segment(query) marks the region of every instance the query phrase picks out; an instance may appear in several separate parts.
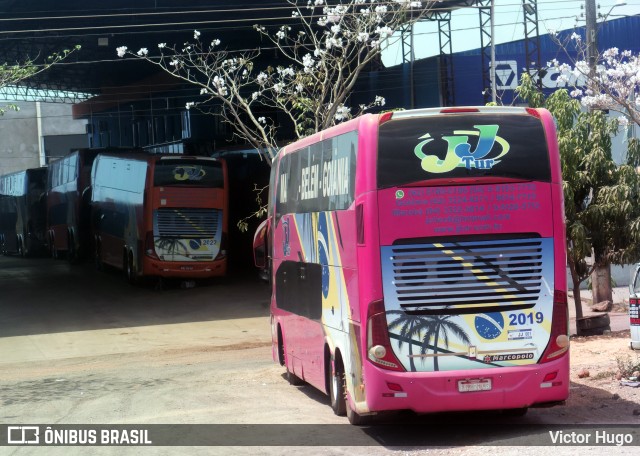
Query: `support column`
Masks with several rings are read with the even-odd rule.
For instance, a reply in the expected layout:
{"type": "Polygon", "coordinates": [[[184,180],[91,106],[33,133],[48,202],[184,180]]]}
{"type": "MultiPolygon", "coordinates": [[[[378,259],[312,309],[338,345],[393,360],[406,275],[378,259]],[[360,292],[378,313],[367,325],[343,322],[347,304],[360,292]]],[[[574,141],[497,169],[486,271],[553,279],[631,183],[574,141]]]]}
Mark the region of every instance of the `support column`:
{"type": "Polygon", "coordinates": [[[491,100],[492,91],[491,68],[491,52],[492,44],[491,23],[491,8],[492,0],[477,0],[479,14],[480,30],[481,54],[482,86],[484,102],[487,103],[491,100]]]}
{"type": "Polygon", "coordinates": [[[522,0],[525,37],[525,70],[535,81],[539,89],[542,89],[541,57],[537,5],[537,0],[522,0]]]}
{"type": "Polygon", "coordinates": [[[441,102],[442,106],[455,106],[455,100],[453,56],[451,25],[451,11],[439,13],[436,16],[438,24],[439,34],[439,56],[440,76],[441,102]]]}

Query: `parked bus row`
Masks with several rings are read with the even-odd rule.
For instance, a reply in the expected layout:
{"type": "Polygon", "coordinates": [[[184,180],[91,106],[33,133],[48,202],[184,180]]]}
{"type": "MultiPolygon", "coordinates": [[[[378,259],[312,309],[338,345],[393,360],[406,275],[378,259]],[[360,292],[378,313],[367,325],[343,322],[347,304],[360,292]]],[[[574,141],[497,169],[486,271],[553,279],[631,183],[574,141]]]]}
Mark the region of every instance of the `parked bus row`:
{"type": "Polygon", "coordinates": [[[281,148],[273,163],[269,193],[268,219],[257,230],[254,242],[256,265],[265,269],[272,285],[271,306],[273,360],[284,366],[290,381],[303,380],[329,395],[335,414],[348,416],[350,422],[359,425],[378,412],[407,409],[420,413],[496,409],[522,415],[530,407],[562,403],[568,396],[570,384],[564,212],[559,154],[553,117],[545,109],[486,107],[431,109],[364,115],[281,148]]]}
{"type": "Polygon", "coordinates": [[[47,167],[25,170],[0,177],[0,248],[4,254],[35,255],[48,251],[53,258],[65,258],[74,263],[92,257],[99,268],[106,265],[123,270],[128,280],[134,282],[143,277],[195,279],[225,275],[227,268],[228,199],[227,169],[224,160],[204,157],[152,155],[139,151],[81,149],[53,162],[47,167]]]}

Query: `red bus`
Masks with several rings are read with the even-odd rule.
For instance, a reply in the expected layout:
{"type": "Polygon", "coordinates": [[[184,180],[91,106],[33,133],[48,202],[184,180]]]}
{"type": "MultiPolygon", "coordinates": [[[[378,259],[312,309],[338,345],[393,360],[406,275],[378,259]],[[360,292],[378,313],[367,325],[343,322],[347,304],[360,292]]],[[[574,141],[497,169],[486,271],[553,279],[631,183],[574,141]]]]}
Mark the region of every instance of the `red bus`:
{"type": "Polygon", "coordinates": [[[65,255],[69,261],[74,262],[88,255],[91,250],[90,245],[89,210],[88,204],[91,167],[94,159],[101,150],[95,149],[80,149],[50,163],[48,169],[47,200],[47,240],[50,253],[53,258],[60,258],[65,255]]]}
{"type": "Polygon", "coordinates": [[[44,202],[46,187],[47,170],[43,167],[26,170],[0,176],[0,252],[7,254],[18,254],[22,256],[30,256],[40,253],[45,250],[45,213],[44,202]]]}
{"type": "Polygon", "coordinates": [[[122,269],[129,281],[134,282],[143,276],[152,277],[190,279],[207,278],[226,274],[227,264],[228,198],[226,165],[224,161],[212,158],[179,155],[162,156],[139,153],[130,155],[100,154],[95,160],[91,175],[91,215],[96,264],[100,267],[104,264],[122,269]]]}
{"type": "Polygon", "coordinates": [[[569,353],[565,232],[560,161],[553,117],[544,109],[474,107],[417,110],[364,115],[281,148],[273,162],[267,221],[255,236],[256,260],[272,277],[271,314],[273,359],[285,367],[289,379],[302,379],[329,395],[334,413],[347,416],[352,424],[364,423],[369,416],[385,411],[408,409],[418,413],[497,409],[520,415],[532,406],[548,406],[567,400],[569,389],[569,353]]]}

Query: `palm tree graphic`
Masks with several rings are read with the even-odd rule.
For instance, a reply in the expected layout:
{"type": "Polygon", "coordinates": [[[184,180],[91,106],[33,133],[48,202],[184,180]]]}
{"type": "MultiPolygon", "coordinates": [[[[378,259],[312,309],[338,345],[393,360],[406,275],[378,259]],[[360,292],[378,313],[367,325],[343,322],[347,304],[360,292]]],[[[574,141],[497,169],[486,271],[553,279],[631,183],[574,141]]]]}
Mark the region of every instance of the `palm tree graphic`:
{"type": "MultiPolygon", "coordinates": [[[[400,327],[400,338],[397,346],[402,349],[403,339],[412,339],[415,333],[415,329],[421,322],[424,317],[421,316],[409,315],[403,311],[399,310],[387,311],[387,314],[399,316],[397,318],[389,323],[389,329],[400,327]]],[[[415,372],[416,370],[413,356],[413,341],[408,343],[409,347],[409,354],[410,370],[415,372]]]]}
{"type": "Polygon", "coordinates": [[[185,255],[188,251],[187,247],[182,240],[174,238],[165,237],[161,237],[155,241],[156,248],[164,254],[173,255],[185,255]]]}
{"type": "MultiPolygon", "coordinates": [[[[400,327],[400,332],[399,336],[404,339],[409,339],[413,340],[417,337],[420,342],[420,354],[425,355],[429,349],[433,349],[433,354],[437,355],[439,348],[443,348],[448,349],[451,334],[458,338],[462,343],[469,345],[471,344],[470,338],[464,329],[458,324],[449,320],[456,315],[449,314],[435,315],[409,315],[402,311],[397,310],[387,312],[390,314],[396,314],[399,316],[389,324],[389,328],[400,327]],[[438,346],[440,339],[442,339],[443,347],[438,346]]],[[[415,365],[413,361],[412,341],[409,344],[409,356],[411,369],[415,372],[415,365]]],[[[434,364],[434,371],[439,371],[438,356],[433,356],[434,364]]],[[[451,307],[447,305],[442,309],[444,310],[451,307]]],[[[402,344],[402,340],[399,340],[399,348],[402,344]]]]}

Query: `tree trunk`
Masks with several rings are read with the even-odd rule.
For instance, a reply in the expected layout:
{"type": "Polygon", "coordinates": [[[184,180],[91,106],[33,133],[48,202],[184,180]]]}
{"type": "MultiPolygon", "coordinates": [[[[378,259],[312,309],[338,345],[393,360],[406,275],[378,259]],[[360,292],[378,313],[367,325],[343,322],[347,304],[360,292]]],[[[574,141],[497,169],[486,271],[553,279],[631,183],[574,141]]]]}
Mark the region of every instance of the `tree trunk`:
{"type": "Polygon", "coordinates": [[[612,297],[611,276],[611,267],[609,263],[603,264],[597,263],[591,276],[592,286],[593,305],[605,301],[613,301],[612,297]]]}
{"type": "MultiPolygon", "coordinates": [[[[581,300],[580,283],[581,281],[576,270],[575,264],[572,260],[570,256],[568,256],[568,263],[571,275],[573,288],[573,292],[574,302],[576,313],[576,320],[583,318],[582,305],[581,300]]],[[[578,335],[580,335],[580,330],[581,329],[577,328],[578,335]]]]}

